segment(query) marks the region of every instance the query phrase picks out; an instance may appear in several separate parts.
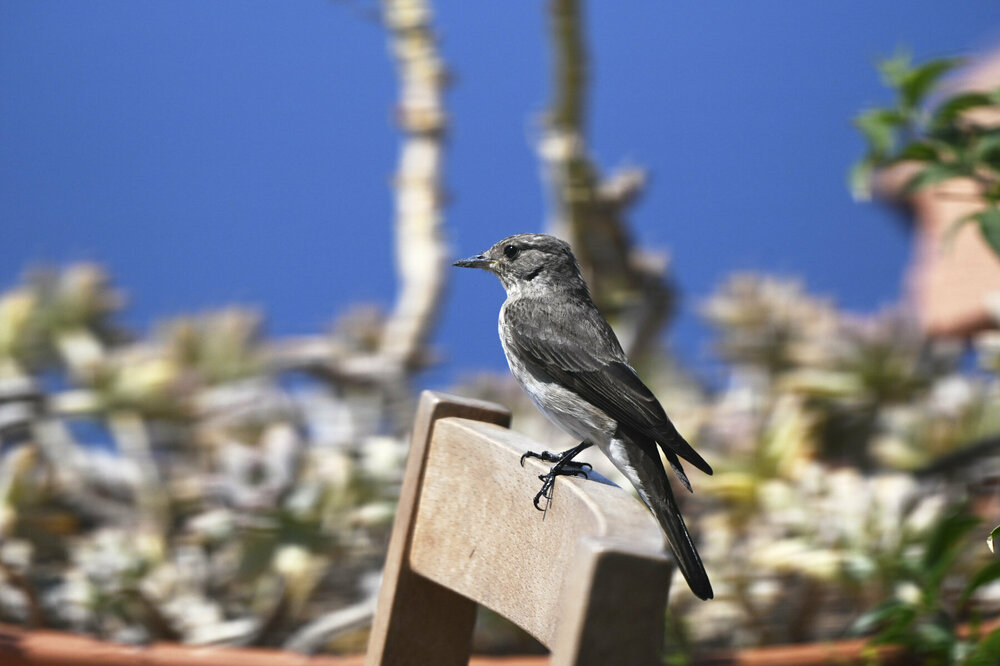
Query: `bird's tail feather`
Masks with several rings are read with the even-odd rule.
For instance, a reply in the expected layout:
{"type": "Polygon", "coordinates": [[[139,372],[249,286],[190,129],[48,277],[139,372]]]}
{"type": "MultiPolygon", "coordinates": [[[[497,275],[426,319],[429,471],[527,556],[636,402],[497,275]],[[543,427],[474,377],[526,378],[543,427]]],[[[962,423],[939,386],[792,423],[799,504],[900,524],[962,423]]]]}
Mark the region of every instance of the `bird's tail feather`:
{"type": "Polygon", "coordinates": [[[679,480],[689,492],[693,492],[691,484],[676,454],[668,450],[664,450],[664,454],[668,461],[672,469],[679,480]]]}
{"type": "Polygon", "coordinates": [[[629,441],[617,453],[625,458],[619,467],[634,485],[645,503],[650,509],[666,534],[675,559],[693,593],[701,599],[713,599],[713,590],[705,569],[682,517],[654,442],[650,440],[644,445],[629,441]]]}
{"type": "Polygon", "coordinates": [[[659,443],[663,451],[668,457],[672,454],[676,454],[673,459],[678,455],[701,471],[709,475],[713,475],[713,470],[706,460],[683,438],[671,422],[667,420],[659,430],[652,434],[659,443]]]}

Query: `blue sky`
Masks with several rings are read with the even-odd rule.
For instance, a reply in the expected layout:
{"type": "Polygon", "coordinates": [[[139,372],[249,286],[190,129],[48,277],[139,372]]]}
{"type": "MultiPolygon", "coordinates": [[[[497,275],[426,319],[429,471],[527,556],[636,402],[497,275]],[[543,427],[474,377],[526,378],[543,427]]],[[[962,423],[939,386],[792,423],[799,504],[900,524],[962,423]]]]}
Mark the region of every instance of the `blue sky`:
{"type": "MultiPolygon", "coordinates": [[[[391,120],[397,89],[384,31],[371,17],[368,2],[308,0],[19,2],[0,0],[0,287],[10,286],[28,266],[94,259],[106,265],[131,298],[125,320],[142,331],[163,317],[238,303],[259,306],[274,334],[315,333],[355,302],[393,302],[390,179],[396,167],[398,138],[391,120]]],[[[876,60],[908,45],[918,58],[970,53],[1000,45],[1000,12],[992,1],[733,2],[588,2],[586,25],[593,71],[589,135],[592,152],[604,169],[635,163],[651,170],[651,186],[631,216],[635,237],[646,246],[668,250],[684,300],[668,339],[685,364],[703,368],[710,353],[710,333],[697,317],[698,303],[734,270],[755,270],[801,277],[810,288],[857,312],[873,311],[899,299],[910,239],[891,213],[878,205],[853,203],[844,185],[844,172],[863,147],[848,121],[860,108],[889,99],[872,66],[876,60]]],[[[544,2],[434,2],[443,53],[456,81],[447,98],[453,127],[447,160],[447,228],[456,257],[472,254],[510,233],[542,230],[545,210],[533,140],[550,91],[544,2]]],[[[491,276],[455,270],[436,341],[445,363],[426,380],[440,386],[468,371],[505,368],[494,326],[503,291],[491,276]]]]}

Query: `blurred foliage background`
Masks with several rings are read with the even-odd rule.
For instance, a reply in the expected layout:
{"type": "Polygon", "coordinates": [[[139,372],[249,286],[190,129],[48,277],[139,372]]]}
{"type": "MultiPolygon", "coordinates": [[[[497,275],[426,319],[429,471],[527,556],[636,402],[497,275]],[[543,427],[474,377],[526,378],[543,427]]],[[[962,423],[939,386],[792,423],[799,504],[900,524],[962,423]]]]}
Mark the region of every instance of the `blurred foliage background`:
{"type": "MultiPolygon", "coordinates": [[[[379,7],[399,76],[401,144],[394,225],[400,296],[390,311],[362,304],[340,315],[327,332],[296,338],[267,336],[262,313],[236,307],[173,318],[142,337],[122,323],[123,296],[101,266],[86,263],[30,271],[0,296],[0,621],[81,631],[115,641],[280,646],[304,652],[361,651],[397,497],[419,374],[437,358],[428,343],[444,291],[447,261],[440,180],[447,125],[443,97],[449,78],[437,50],[431,10],[423,0],[386,1],[379,7]]],[[[904,305],[865,317],[848,313],[792,278],[736,273],[700,306],[726,377],[718,386],[704,386],[660,342],[678,294],[665,257],[635,243],[627,213],[648,182],[638,166],[603,175],[587,146],[588,51],[576,0],[549,2],[554,94],[536,145],[550,205],[547,227],[572,241],[598,301],[666,410],[717,470],[682,499],[716,590],[716,600],[701,604],[676,584],[668,615],[668,657],[679,664],[706,649],[831,640],[857,633],[878,642],[900,643],[938,664],[996,656],[996,637],[974,629],[1000,612],[1000,571],[984,541],[1000,515],[1000,333],[991,329],[966,340],[930,338],[904,305]]],[[[996,247],[997,130],[966,120],[965,111],[1000,110],[996,93],[965,93],[926,105],[952,62],[915,65],[897,58],[882,69],[900,95],[899,107],[863,112],[857,123],[870,144],[851,181],[862,194],[880,170],[914,159],[923,165],[907,186],[914,190],[955,176],[980,179],[985,209],[974,219],[986,241],[996,247]]],[[[574,444],[541,417],[507,375],[472,374],[451,391],[503,403],[515,412],[514,426],[553,447],[574,444]]],[[[485,613],[476,638],[479,650],[537,651],[533,641],[485,613]]],[[[611,479],[617,472],[599,457],[588,460],[611,479]]]]}

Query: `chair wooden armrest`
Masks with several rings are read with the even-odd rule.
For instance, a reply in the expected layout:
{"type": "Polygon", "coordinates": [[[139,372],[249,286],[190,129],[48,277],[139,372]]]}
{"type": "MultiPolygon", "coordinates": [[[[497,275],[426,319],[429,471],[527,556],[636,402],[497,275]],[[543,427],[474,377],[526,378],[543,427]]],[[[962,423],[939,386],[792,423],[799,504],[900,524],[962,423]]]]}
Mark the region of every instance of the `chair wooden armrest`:
{"type": "Polygon", "coordinates": [[[530,458],[520,467],[521,454],[540,445],[508,429],[509,412],[496,405],[426,391],[421,398],[365,664],[444,666],[468,663],[476,605],[480,603],[516,623],[548,648],[554,665],[657,664],[662,644],[664,613],[671,569],[659,526],[641,503],[617,487],[563,476],[557,481],[552,505],[544,515],[531,504],[547,466],[530,458]]]}

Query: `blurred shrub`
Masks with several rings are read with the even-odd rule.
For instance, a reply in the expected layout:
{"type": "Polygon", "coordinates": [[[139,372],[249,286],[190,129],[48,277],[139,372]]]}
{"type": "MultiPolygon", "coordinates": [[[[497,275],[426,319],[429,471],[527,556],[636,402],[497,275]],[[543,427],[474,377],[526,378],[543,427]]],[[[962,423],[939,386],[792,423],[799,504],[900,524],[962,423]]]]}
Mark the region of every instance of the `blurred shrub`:
{"type": "MultiPolygon", "coordinates": [[[[938,521],[955,503],[993,494],[991,479],[997,474],[979,458],[953,478],[932,471],[937,463],[1000,431],[1000,381],[970,365],[955,344],[925,339],[905,312],[890,311],[864,318],[841,312],[828,302],[809,295],[794,281],[738,274],[709,299],[703,311],[719,332],[720,352],[731,364],[725,389],[705,396],[699,444],[710,453],[717,474],[701,480],[690,502],[698,513],[703,553],[717,590],[717,604],[696,604],[675,596],[676,609],[698,639],[743,644],[829,639],[841,635],[862,612],[893,596],[912,571],[908,564],[916,554],[927,553],[938,521]]],[[[969,546],[974,554],[949,573],[966,577],[990,555],[978,538],[969,546]]],[[[997,610],[997,589],[984,590],[983,608],[997,610]]],[[[984,459],[995,458],[997,448],[984,447],[984,459]]]]}
{"type": "MultiPolygon", "coordinates": [[[[970,502],[994,521],[997,478],[1000,424],[1000,392],[991,335],[984,335],[976,344],[979,367],[955,344],[925,339],[907,313],[893,309],[868,317],[854,316],[807,292],[798,281],[741,273],[724,283],[705,303],[702,312],[715,329],[724,378],[718,389],[706,389],[662,355],[642,373],[677,425],[713,463],[715,476],[692,479],[696,492],[682,497],[717,595],[708,604],[696,600],[675,580],[669,616],[669,643],[678,651],[842,638],[859,616],[905,590],[939,523],[959,502],[970,502]]],[[[458,390],[513,406],[514,427],[542,440],[573,444],[545,421],[506,377],[479,376],[458,390]]],[[[950,563],[939,600],[955,603],[965,581],[989,558],[984,532],[960,543],[964,556],[950,563]]],[[[954,622],[1000,611],[1000,588],[978,587],[969,604],[955,606],[954,622]]],[[[587,458],[601,473],[629,488],[601,455],[587,458]]]]}
{"type": "MultiPolygon", "coordinates": [[[[399,396],[409,390],[366,377],[383,318],[368,309],[351,312],[326,336],[277,340],[264,337],[257,313],[235,308],[164,322],[148,339],[129,336],[115,321],[121,299],[96,267],[73,267],[62,273],[36,274],[0,298],[0,620],[68,628],[128,642],[168,639],[199,643],[284,645],[312,651],[364,623],[385,549],[405,456],[399,396]]],[[[980,536],[964,522],[971,541],[949,541],[947,565],[934,580],[919,577],[920,567],[941,551],[940,527],[960,501],[995,521],[1000,397],[995,334],[985,334],[974,345],[978,368],[953,345],[923,339],[905,312],[889,311],[867,318],[848,315],[789,280],[742,274],[723,284],[703,308],[716,331],[727,378],[716,391],[701,386],[662,354],[650,361],[647,379],[677,423],[711,459],[717,474],[695,480],[696,493],[684,498],[717,594],[711,603],[696,602],[677,584],[671,603],[671,634],[679,646],[742,645],[837,638],[869,610],[872,629],[903,625],[880,611],[893,608],[905,618],[947,617],[948,627],[998,611],[998,586],[976,574],[990,556],[980,536]]],[[[456,390],[513,407],[516,428],[558,447],[560,437],[506,375],[480,377],[456,390]]],[[[590,461],[612,479],[618,473],[599,455],[590,461]]],[[[973,650],[956,632],[951,650],[973,650]]],[[[926,634],[924,618],[904,625],[926,634]]],[[[517,649],[518,638],[507,636],[505,649],[517,649]]]]}
{"type": "Polygon", "coordinates": [[[277,645],[297,641],[298,649],[315,650],[339,632],[334,626],[302,643],[300,632],[351,603],[370,606],[401,476],[405,447],[399,436],[380,432],[391,419],[383,391],[372,383],[334,379],[320,371],[341,361],[337,335],[287,341],[265,340],[257,313],[235,308],[167,321],[145,340],[126,335],[114,318],[123,301],[99,267],[79,264],[60,272],[38,272],[0,297],[0,619],[83,631],[130,643],[169,638],[186,642],[277,645]]]}
{"type": "Polygon", "coordinates": [[[984,634],[979,625],[979,616],[974,608],[970,614],[971,601],[978,591],[1000,579],[1000,561],[992,561],[973,573],[959,596],[949,593],[948,587],[954,587],[954,581],[948,580],[969,541],[963,537],[981,524],[979,520],[962,510],[942,517],[927,537],[926,546],[919,555],[900,559],[901,575],[894,595],[859,618],[851,628],[854,633],[865,635],[876,632],[872,642],[876,645],[893,644],[906,648],[909,654],[926,664],[994,664],[1000,662],[1000,629],[984,634]],[[958,619],[971,616],[974,621],[969,631],[961,631],[958,619]]]}
{"type": "Polygon", "coordinates": [[[983,209],[955,221],[954,231],[966,223],[975,223],[989,247],[1000,257],[1000,89],[948,91],[940,84],[941,78],[963,63],[962,59],[948,58],[932,60],[920,65],[913,64],[909,55],[904,53],[880,63],[882,79],[897,95],[894,105],[866,110],[855,117],[855,123],[867,144],[866,154],[853,167],[850,178],[852,190],[860,198],[870,197],[875,171],[907,162],[916,168],[904,185],[902,194],[909,195],[950,180],[962,179],[975,185],[975,198],[983,200],[983,209]]]}

